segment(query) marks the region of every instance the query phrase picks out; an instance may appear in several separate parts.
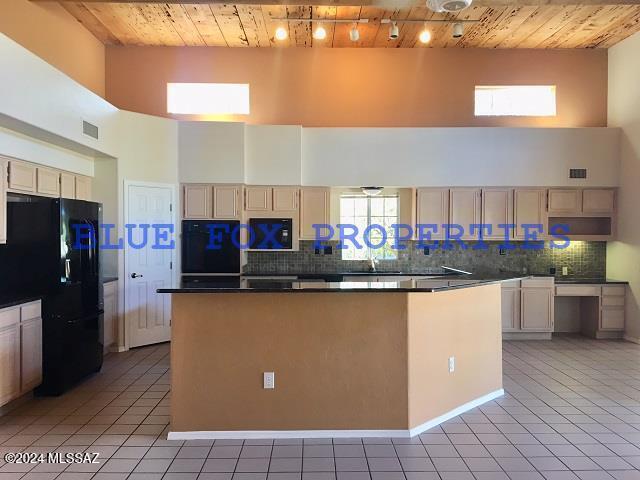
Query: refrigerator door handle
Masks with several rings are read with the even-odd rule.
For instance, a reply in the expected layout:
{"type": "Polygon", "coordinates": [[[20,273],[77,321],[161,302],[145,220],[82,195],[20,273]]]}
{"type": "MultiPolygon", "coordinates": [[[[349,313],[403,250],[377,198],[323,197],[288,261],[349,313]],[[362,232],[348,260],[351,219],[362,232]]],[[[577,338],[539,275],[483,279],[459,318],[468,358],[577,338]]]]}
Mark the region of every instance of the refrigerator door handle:
{"type": "Polygon", "coordinates": [[[71,260],[69,259],[65,259],[65,276],[68,280],[70,278],[71,274],[71,260]]]}

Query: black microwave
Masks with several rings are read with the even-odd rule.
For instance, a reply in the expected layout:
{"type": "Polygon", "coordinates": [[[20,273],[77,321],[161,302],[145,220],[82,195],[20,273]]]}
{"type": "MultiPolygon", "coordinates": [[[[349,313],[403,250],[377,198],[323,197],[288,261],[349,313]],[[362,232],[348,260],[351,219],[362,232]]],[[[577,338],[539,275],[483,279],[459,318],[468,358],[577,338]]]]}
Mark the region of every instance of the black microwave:
{"type": "Polygon", "coordinates": [[[249,233],[249,245],[251,250],[291,250],[293,247],[293,220],[290,218],[251,218],[249,221],[250,232],[249,233]]]}

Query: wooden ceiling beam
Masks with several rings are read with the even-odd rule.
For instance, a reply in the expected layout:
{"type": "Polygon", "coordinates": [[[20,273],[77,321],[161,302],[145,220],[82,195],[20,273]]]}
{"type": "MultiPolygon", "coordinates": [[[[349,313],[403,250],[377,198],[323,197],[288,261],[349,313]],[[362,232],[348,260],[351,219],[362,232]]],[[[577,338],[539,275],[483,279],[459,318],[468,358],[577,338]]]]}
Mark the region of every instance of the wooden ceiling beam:
{"type": "MultiPolygon", "coordinates": [[[[318,6],[377,6],[391,8],[409,8],[413,6],[424,5],[424,0],[292,0],[234,0],[233,4],[242,5],[286,5],[307,6],[311,5],[318,6]]],[[[577,6],[638,5],[639,0],[474,0],[473,5],[485,7],[504,7],[547,6],[577,6]]],[[[96,3],[165,4],[228,4],[229,0],[29,0],[35,3],[49,3],[54,2],[63,4],[68,3],[76,4],[81,2],[85,4],[96,3]]]]}

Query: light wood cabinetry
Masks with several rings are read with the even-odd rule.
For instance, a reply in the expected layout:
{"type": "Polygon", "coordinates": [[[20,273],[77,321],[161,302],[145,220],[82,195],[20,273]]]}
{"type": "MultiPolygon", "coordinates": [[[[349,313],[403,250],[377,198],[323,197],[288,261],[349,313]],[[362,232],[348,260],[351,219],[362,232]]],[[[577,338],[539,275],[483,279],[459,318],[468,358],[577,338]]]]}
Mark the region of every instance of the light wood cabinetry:
{"type": "MultiPolygon", "coordinates": [[[[471,224],[481,224],[481,190],[473,188],[457,188],[450,189],[449,204],[449,223],[455,225],[459,225],[464,229],[464,233],[461,238],[467,240],[477,239],[477,232],[471,233],[471,224]]],[[[454,237],[456,233],[454,229],[451,233],[454,237]]]]}
{"type": "Polygon", "coordinates": [[[88,201],[91,200],[92,191],[91,178],[83,176],[76,176],[75,183],[75,187],[76,199],[80,200],[84,200],[88,201]]]}
{"type": "Polygon", "coordinates": [[[20,192],[36,192],[36,166],[34,165],[18,161],[11,160],[9,162],[8,189],[20,192]]]}
{"type": "Polygon", "coordinates": [[[211,218],[211,195],[212,189],[211,185],[188,184],[183,186],[183,217],[186,219],[204,219],[211,218]]]}
{"type": "Polygon", "coordinates": [[[293,211],[298,209],[298,203],[299,187],[273,187],[273,211],[293,211]]]}
{"type": "Polygon", "coordinates": [[[582,189],[582,212],[585,214],[601,214],[610,215],[615,212],[615,189],[582,189]]]}
{"type": "Polygon", "coordinates": [[[418,188],[416,195],[417,200],[416,203],[417,207],[416,222],[419,225],[437,225],[437,229],[430,237],[435,240],[445,240],[445,230],[443,226],[449,223],[449,188],[418,188]]]}
{"type": "Polygon", "coordinates": [[[329,224],[330,214],[330,192],[329,188],[321,187],[303,187],[300,191],[300,217],[299,238],[303,240],[315,240],[316,236],[316,231],[313,224],[329,224]]]}
{"type": "Polygon", "coordinates": [[[70,173],[62,172],[60,175],[60,197],[68,199],[76,199],[76,176],[70,173]]]}
{"type": "Polygon", "coordinates": [[[240,206],[241,185],[215,185],[213,188],[213,217],[216,219],[239,219],[241,215],[240,206]]]}
{"type": "Polygon", "coordinates": [[[582,213],[582,191],[575,189],[549,189],[548,194],[548,215],[572,215],[582,213]]]}
{"type": "Polygon", "coordinates": [[[60,197],[60,172],[49,168],[37,167],[36,170],[37,184],[36,193],[40,195],[56,197],[60,197]]]}
{"type": "MultiPolygon", "coordinates": [[[[516,225],[514,231],[514,239],[523,240],[525,237],[525,230],[522,225],[526,224],[541,225],[544,231],[546,223],[546,190],[542,189],[528,188],[516,188],[514,191],[514,224],[516,225]]],[[[543,238],[545,234],[538,234],[538,238],[543,238]]]]}
{"type": "Polygon", "coordinates": [[[526,287],[523,285],[521,296],[521,329],[524,331],[549,332],[553,331],[553,289],[542,287],[526,287]]]}
{"type": "Polygon", "coordinates": [[[113,345],[116,344],[118,338],[117,334],[118,328],[118,306],[117,281],[104,283],[104,335],[103,339],[104,353],[108,352],[113,345]]]}
{"type": "Polygon", "coordinates": [[[499,227],[499,225],[508,225],[513,223],[513,190],[508,188],[489,188],[482,190],[482,224],[491,225],[492,233],[484,235],[484,239],[505,240],[505,227],[499,227]]]}
{"type": "Polygon", "coordinates": [[[623,284],[618,286],[603,286],[602,288],[600,320],[599,325],[600,330],[607,331],[624,331],[625,327],[625,300],[626,288],[623,284]]]}
{"type": "Polygon", "coordinates": [[[550,338],[554,323],[554,279],[550,277],[533,277],[519,281],[518,280],[502,282],[502,330],[510,339],[525,338],[550,338]]]}
{"type": "Polygon", "coordinates": [[[502,331],[507,332],[518,331],[520,327],[521,305],[520,307],[521,293],[521,288],[520,281],[512,281],[510,282],[503,282],[501,290],[502,304],[502,331]]]}
{"type": "Polygon", "coordinates": [[[42,332],[41,301],[37,301],[0,310],[0,406],[5,404],[36,387],[42,381],[42,332]]]}
{"type": "Polygon", "coordinates": [[[7,235],[6,225],[7,221],[6,189],[7,187],[7,162],[0,157],[0,244],[6,243],[7,235]]]}
{"type": "Polygon", "coordinates": [[[254,211],[263,212],[272,210],[272,194],[273,190],[272,187],[258,186],[247,186],[245,189],[245,211],[254,211]]]}

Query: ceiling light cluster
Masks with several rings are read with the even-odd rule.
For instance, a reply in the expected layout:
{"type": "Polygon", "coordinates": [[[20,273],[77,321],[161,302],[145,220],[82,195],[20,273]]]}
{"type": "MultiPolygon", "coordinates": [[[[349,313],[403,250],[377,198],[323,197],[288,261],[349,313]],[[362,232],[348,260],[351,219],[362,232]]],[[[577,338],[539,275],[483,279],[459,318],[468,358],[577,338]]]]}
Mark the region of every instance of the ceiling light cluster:
{"type": "MultiPolygon", "coordinates": [[[[432,38],[432,32],[426,28],[428,23],[439,23],[452,24],[452,37],[456,39],[462,37],[464,30],[464,23],[477,23],[478,20],[404,20],[381,19],[380,24],[390,24],[388,36],[390,40],[395,40],[399,38],[400,34],[400,29],[398,24],[405,23],[421,23],[425,26],[420,32],[417,39],[423,44],[428,44],[432,38]]],[[[352,23],[353,25],[349,32],[349,39],[353,42],[358,42],[360,39],[360,33],[358,29],[358,24],[365,24],[370,21],[367,19],[345,20],[339,19],[319,19],[297,18],[277,18],[272,20],[284,23],[297,22],[306,22],[319,24],[313,31],[312,35],[315,40],[322,41],[327,38],[327,31],[322,24],[352,23]]],[[[281,25],[275,31],[275,39],[282,42],[288,38],[288,27],[281,25]]]]}

